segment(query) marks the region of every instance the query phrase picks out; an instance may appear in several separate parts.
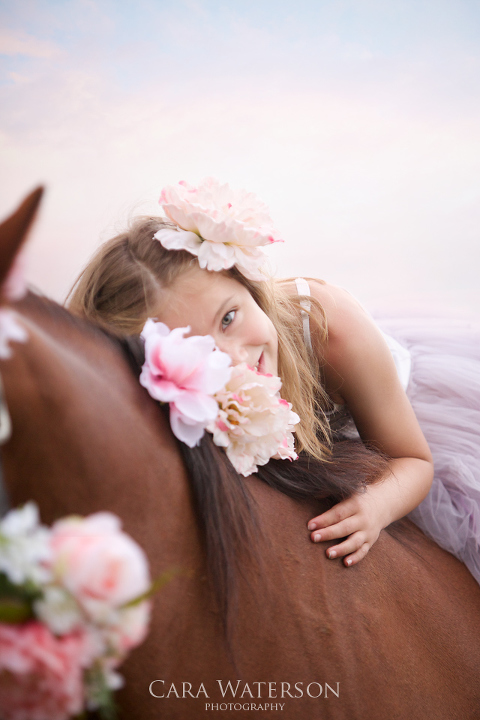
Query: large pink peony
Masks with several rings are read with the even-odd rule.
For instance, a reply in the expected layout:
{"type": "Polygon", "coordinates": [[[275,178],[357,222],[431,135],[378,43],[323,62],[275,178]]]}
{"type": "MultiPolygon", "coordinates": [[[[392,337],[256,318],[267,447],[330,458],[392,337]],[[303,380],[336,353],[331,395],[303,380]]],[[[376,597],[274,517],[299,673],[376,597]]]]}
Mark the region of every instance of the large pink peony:
{"type": "Polygon", "coordinates": [[[102,512],[83,518],[74,516],[58,521],[53,525],[50,543],[52,550],[52,570],[55,578],[78,602],[88,621],[102,625],[121,623],[122,619],[118,614],[118,608],[146,592],[151,587],[147,559],[142,549],[126,533],[122,532],[119,519],[110,513],[102,512]]]}
{"type": "Polygon", "coordinates": [[[246,364],[242,363],[234,367],[229,381],[223,390],[216,393],[215,397],[220,407],[218,417],[206,429],[213,434],[215,444],[226,448],[227,455],[238,473],[247,476],[256,471],[259,465],[264,465],[273,457],[292,460],[297,458],[294,448],[293,428],[299,421],[298,415],[291,410],[291,404],[280,397],[281,380],[271,375],[258,373],[246,364]]]}
{"type": "Polygon", "coordinates": [[[167,186],[162,190],[159,202],[166,214],[181,230],[163,229],[157,232],[154,237],[158,239],[165,248],[173,250],[184,249],[198,257],[200,267],[213,271],[218,271],[230,268],[235,265],[245,276],[253,280],[263,280],[266,274],[261,270],[266,258],[261,247],[276,242],[282,241],[270,218],[267,206],[252,193],[232,190],[227,184],[222,185],[214,178],[205,178],[195,187],[189,185],[185,182],[181,182],[174,186],[167,186]]]}
{"type": "Polygon", "coordinates": [[[170,421],[172,430],[177,437],[191,447],[197,445],[202,436],[207,425],[217,417],[218,406],[212,395],[225,385],[230,375],[230,356],[216,349],[212,336],[203,336],[183,337],[191,328],[177,328],[171,331],[165,324],[148,320],[143,329],[142,336],[145,341],[145,361],[140,378],[140,382],[156,400],[170,403],[170,421]]]}
{"type": "Polygon", "coordinates": [[[3,720],[66,720],[81,712],[84,707],[83,669],[89,662],[88,645],[84,636],[80,633],[71,634],[60,638],[55,637],[42,623],[31,622],[23,625],[0,624],[0,715],[3,720]]]}

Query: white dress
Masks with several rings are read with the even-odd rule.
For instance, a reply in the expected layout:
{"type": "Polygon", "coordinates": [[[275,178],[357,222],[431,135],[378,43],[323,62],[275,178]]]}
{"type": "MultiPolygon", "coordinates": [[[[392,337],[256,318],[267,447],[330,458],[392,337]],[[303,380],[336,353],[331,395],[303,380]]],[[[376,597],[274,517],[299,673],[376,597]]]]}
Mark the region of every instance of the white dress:
{"type": "MultiPolygon", "coordinates": [[[[408,516],[425,534],[464,563],[480,584],[480,328],[470,321],[411,317],[396,319],[376,317],[375,321],[382,333],[394,359],[398,374],[431,450],[435,469],[432,487],[426,498],[408,516]]],[[[345,405],[335,405],[328,415],[335,438],[359,438],[352,416],[345,405]]],[[[306,346],[311,347],[309,320],[307,312],[302,312],[306,346]]],[[[297,278],[296,282],[299,295],[311,295],[308,283],[302,278],[297,278]]],[[[308,301],[303,301],[303,308],[308,310],[308,301]]]]}

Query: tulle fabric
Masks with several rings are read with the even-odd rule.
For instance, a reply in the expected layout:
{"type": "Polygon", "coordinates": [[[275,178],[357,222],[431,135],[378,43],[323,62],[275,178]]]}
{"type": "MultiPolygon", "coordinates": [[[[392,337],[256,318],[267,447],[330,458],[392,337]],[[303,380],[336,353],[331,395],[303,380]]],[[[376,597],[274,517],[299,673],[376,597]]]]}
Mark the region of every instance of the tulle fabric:
{"type": "Polygon", "coordinates": [[[472,321],[432,318],[401,318],[389,319],[376,315],[375,319],[380,328],[395,339],[410,352],[411,360],[410,376],[406,391],[433,455],[435,470],[433,485],[426,499],[409,514],[410,519],[430,537],[465,563],[476,580],[480,583],[480,325],[472,321]]]}

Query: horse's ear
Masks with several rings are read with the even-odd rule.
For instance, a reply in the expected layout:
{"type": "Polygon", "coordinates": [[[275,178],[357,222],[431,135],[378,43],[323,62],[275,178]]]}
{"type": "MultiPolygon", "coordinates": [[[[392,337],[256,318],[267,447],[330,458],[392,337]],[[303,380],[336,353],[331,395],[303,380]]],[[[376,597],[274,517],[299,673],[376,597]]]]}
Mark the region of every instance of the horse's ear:
{"type": "Polygon", "coordinates": [[[27,197],[13,214],[0,224],[0,286],[3,283],[26,236],[34,218],[43,193],[43,187],[38,187],[27,197]]]}

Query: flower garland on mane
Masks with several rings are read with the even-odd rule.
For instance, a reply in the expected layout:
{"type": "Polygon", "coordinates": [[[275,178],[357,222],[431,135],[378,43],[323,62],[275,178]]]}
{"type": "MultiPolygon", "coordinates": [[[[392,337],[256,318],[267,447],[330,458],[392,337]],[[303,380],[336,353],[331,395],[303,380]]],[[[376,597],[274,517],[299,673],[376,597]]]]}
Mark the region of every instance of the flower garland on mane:
{"type": "Polygon", "coordinates": [[[140,377],[140,382],[155,400],[170,404],[170,425],[175,436],[190,447],[197,446],[205,431],[212,433],[214,443],[226,449],[227,456],[238,473],[247,476],[256,471],[259,465],[264,465],[273,457],[293,460],[298,458],[294,448],[293,430],[300,418],[292,411],[290,403],[280,397],[281,380],[273,375],[260,373],[244,363],[231,367],[231,358],[216,347],[212,336],[183,337],[190,331],[189,327],[170,330],[165,324],[148,319],[141,336],[145,343],[145,360],[140,377]]]}

